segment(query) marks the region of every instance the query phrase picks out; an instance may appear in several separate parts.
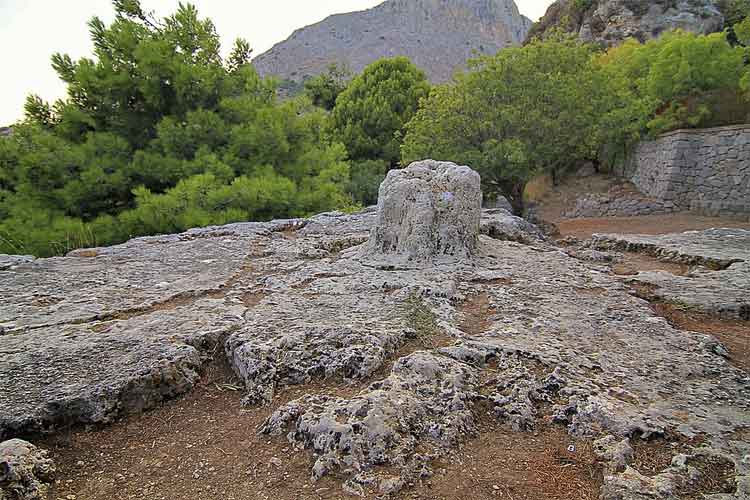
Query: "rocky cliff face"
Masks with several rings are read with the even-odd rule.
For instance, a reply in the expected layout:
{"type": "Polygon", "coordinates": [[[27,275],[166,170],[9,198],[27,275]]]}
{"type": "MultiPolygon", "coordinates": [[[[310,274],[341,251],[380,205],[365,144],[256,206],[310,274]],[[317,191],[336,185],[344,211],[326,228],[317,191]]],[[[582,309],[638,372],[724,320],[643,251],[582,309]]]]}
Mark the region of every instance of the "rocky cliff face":
{"type": "Polygon", "coordinates": [[[343,63],[356,73],[379,58],[405,55],[424,70],[433,82],[447,81],[455,69],[463,66],[474,53],[493,54],[502,48],[521,44],[532,24],[530,20],[520,14],[514,0],[389,0],[374,8],[365,11],[334,15],[319,23],[298,30],[289,38],[253,60],[261,75],[274,75],[284,79],[299,81],[322,72],[332,63],[343,63]]]}
{"type": "Polygon", "coordinates": [[[635,38],[642,42],[659,36],[662,32],[673,29],[680,29],[700,33],[709,33],[722,30],[724,18],[713,0],[558,0],[549,7],[546,15],[529,31],[529,39],[536,37],[543,37],[555,28],[578,33],[581,39],[599,43],[606,46],[616,45],[627,38],[635,38]]]}

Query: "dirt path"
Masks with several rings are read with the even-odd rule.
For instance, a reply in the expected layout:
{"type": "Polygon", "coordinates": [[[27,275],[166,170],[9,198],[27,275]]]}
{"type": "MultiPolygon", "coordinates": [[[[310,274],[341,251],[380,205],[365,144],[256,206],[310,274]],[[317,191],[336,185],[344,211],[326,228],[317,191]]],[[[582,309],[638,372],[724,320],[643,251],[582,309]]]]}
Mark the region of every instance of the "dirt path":
{"type": "Polygon", "coordinates": [[[612,217],[565,219],[561,216],[574,207],[577,199],[583,194],[606,194],[612,190],[633,189],[632,185],[624,183],[620,179],[606,175],[597,174],[583,177],[572,176],[566,179],[562,185],[556,187],[546,186],[541,191],[546,191],[538,200],[538,213],[541,218],[558,226],[562,237],[570,236],[582,239],[589,239],[593,233],[660,234],[721,227],[750,229],[750,219],[744,218],[699,216],[688,212],[669,214],[632,217],[612,217]]]}
{"type": "Polygon", "coordinates": [[[593,233],[651,234],[663,234],[713,228],[731,228],[750,229],[750,222],[738,218],[697,216],[690,213],[678,213],[674,214],[642,216],[636,217],[616,217],[594,218],[564,219],[555,222],[559,229],[562,237],[571,236],[580,239],[589,239],[593,233]]]}
{"type": "Polygon", "coordinates": [[[437,472],[421,489],[402,498],[425,500],[465,500],[488,499],[538,500],[593,500],[598,498],[601,479],[601,473],[589,441],[573,439],[561,425],[542,425],[535,431],[522,433],[512,432],[489,420],[480,425],[480,437],[467,443],[448,460],[438,461],[434,467],[437,472]]]}

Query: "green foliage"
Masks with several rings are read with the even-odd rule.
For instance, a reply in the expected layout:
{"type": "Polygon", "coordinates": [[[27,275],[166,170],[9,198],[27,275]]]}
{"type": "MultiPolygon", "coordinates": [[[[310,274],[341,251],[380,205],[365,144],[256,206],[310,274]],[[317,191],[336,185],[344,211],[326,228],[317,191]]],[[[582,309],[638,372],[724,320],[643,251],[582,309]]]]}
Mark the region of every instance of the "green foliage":
{"type": "Polygon", "coordinates": [[[744,96],[749,103],[750,101],[750,71],[747,71],[742,78],[740,82],[740,87],[742,91],[744,96]]]}
{"type": "Polygon", "coordinates": [[[121,223],[133,235],[183,231],[190,228],[246,220],[250,217],[265,218],[276,210],[280,212],[290,204],[296,189],[292,182],[276,174],[270,169],[263,174],[252,178],[238,177],[229,184],[224,184],[211,173],[201,174],[183,180],[164,194],[156,194],[143,187],[135,189],[136,208],[121,213],[118,218],[121,223]]]}
{"type": "Polygon", "coordinates": [[[305,93],[311,100],[314,105],[330,111],[335,107],[337,97],[346,89],[347,84],[351,77],[351,72],[345,67],[340,67],[336,64],[333,64],[328,67],[327,71],[304,82],[304,89],[305,93]]]}
{"type": "Polygon", "coordinates": [[[744,69],[744,52],[742,48],[729,45],[723,32],[704,36],[676,31],[642,45],[632,41],[610,50],[601,60],[603,74],[615,92],[623,96],[623,103],[633,109],[631,114],[639,118],[639,127],[654,135],[678,128],[716,125],[744,119],[744,112],[729,114],[724,102],[735,102],[744,69]]]}
{"type": "Polygon", "coordinates": [[[6,217],[0,224],[0,252],[12,254],[30,254],[44,257],[65,253],[76,248],[84,247],[97,246],[98,242],[88,225],[77,219],[66,216],[60,212],[51,210],[31,199],[15,198],[4,204],[7,210],[6,217]]]}
{"type": "Polygon", "coordinates": [[[235,73],[245,66],[251,63],[252,50],[248,42],[245,39],[237,38],[227,61],[227,68],[230,73],[235,73]]]}
{"type": "Polygon", "coordinates": [[[351,182],[349,191],[355,201],[365,206],[373,205],[377,203],[379,186],[385,178],[389,167],[388,162],[381,160],[361,160],[353,163],[351,167],[351,182]]]}
{"type": "Polygon", "coordinates": [[[221,58],[218,36],[210,20],[201,19],[193,5],[181,4],[174,15],[160,20],[145,12],[137,0],[115,0],[116,18],[109,27],[96,17],[89,23],[95,58],[75,61],[65,55],[54,55],[52,64],[68,88],[68,99],[51,105],[32,95],[27,101],[25,122],[14,126],[14,135],[0,140],[0,253],[31,253],[42,256],[64,253],[76,247],[116,243],[133,236],[179,231],[198,226],[244,220],[264,220],[352,206],[348,157],[345,147],[328,139],[326,113],[303,100],[277,102],[275,83],[261,79],[249,63],[251,51],[246,41],[238,40],[226,61],[221,58]]]}
{"type": "Polygon", "coordinates": [[[24,105],[24,111],[26,116],[32,121],[43,127],[48,128],[54,124],[55,117],[51,106],[36,95],[29,95],[24,105]]]}
{"type": "MultiPolygon", "coordinates": [[[[746,121],[750,116],[750,102],[742,99],[741,92],[750,97],[750,77],[744,48],[731,46],[722,32],[706,36],[676,31],[642,45],[633,39],[603,54],[576,40],[557,33],[542,42],[537,40],[525,47],[504,50],[497,55],[475,60],[469,73],[458,76],[454,84],[434,88],[408,127],[401,158],[406,162],[428,157],[463,162],[479,170],[483,178],[483,189],[490,194],[501,192],[518,204],[524,183],[535,173],[550,172],[554,178],[567,167],[585,159],[598,160],[606,166],[625,159],[634,144],[645,134],[656,135],[676,128],[713,126],[746,121]]],[[[744,34],[745,25],[741,23],[737,32],[744,34]]]]}
{"type": "Polygon", "coordinates": [[[357,76],[339,96],[333,109],[331,118],[334,137],[345,145],[352,159],[357,160],[378,159],[386,161],[393,165],[397,164],[399,159],[399,148],[405,124],[413,117],[417,110],[420,100],[429,93],[429,85],[423,72],[418,69],[405,56],[389,59],[383,59],[368,66],[361,75],[357,76]]]}
{"type": "Polygon", "coordinates": [[[127,170],[132,152],[127,142],[118,136],[104,132],[93,132],[87,135],[86,143],[74,149],[78,152],[79,172],[67,181],[59,193],[60,200],[65,213],[72,216],[90,219],[101,213],[113,214],[125,207],[130,188],[127,170]]]}
{"type": "Polygon", "coordinates": [[[302,95],[304,92],[304,83],[289,79],[282,79],[277,81],[278,93],[285,98],[293,98],[302,95]]]}
{"type": "Polygon", "coordinates": [[[211,21],[200,19],[194,6],[181,3],[176,13],[160,22],[154,21],[142,11],[138,1],[115,1],[117,17],[109,27],[96,17],[89,22],[89,29],[94,46],[94,59],[73,60],[67,55],[57,54],[53,56],[53,66],[59,76],[68,86],[69,101],[80,112],[80,116],[58,116],[59,120],[84,120],[82,131],[97,130],[112,132],[124,138],[135,147],[144,146],[153,137],[157,123],[166,115],[184,116],[187,111],[201,107],[214,107],[225,86],[231,86],[232,73],[226,71],[219,53],[219,38],[211,21]]]}
{"type": "Polygon", "coordinates": [[[480,58],[472,63],[473,71],[459,76],[455,84],[435,88],[408,126],[402,152],[403,162],[427,158],[457,161],[470,165],[482,174],[484,190],[489,193],[501,192],[518,201],[524,184],[535,173],[543,171],[555,173],[578,159],[591,158],[596,154],[597,124],[603,108],[603,85],[593,67],[592,58],[593,48],[582,44],[570,37],[557,36],[542,42],[537,40],[524,47],[503,50],[495,56],[480,58]]]}
{"type": "Polygon", "coordinates": [[[572,4],[575,11],[581,13],[585,12],[594,5],[595,0],[573,0],[572,4]]]}
{"type": "Polygon", "coordinates": [[[750,15],[750,0],[720,0],[718,3],[720,9],[724,15],[725,26],[730,27],[734,26],[741,22],[750,15]]]}
{"type": "Polygon", "coordinates": [[[750,47],[750,15],[740,23],[734,25],[734,32],[737,39],[739,43],[747,47],[750,47]]]}
{"type": "MultiPolygon", "coordinates": [[[[138,0],[114,0],[117,18],[108,26],[95,17],[89,24],[95,57],[76,60],[57,54],[52,65],[68,87],[68,98],[51,104],[33,95],[27,99],[25,122],[15,125],[12,136],[0,138],[0,253],[31,253],[42,256],[64,253],[75,248],[116,243],[133,236],[180,231],[193,227],[237,221],[301,216],[333,209],[349,210],[376,202],[379,183],[395,165],[429,157],[467,164],[480,171],[487,194],[502,193],[519,205],[525,183],[538,172],[552,173],[553,178],[581,160],[620,161],[644,134],[654,135],[680,127],[699,127],[741,122],[750,119],[750,53],[750,20],[747,16],[747,0],[729,0],[723,8],[737,19],[730,32],[705,36],[674,31],[643,45],[631,40],[605,53],[559,32],[521,48],[505,49],[495,56],[479,58],[452,83],[430,88],[424,74],[404,57],[376,61],[347,84],[348,72],[336,66],[305,83],[305,96],[278,101],[276,81],[261,79],[250,63],[251,48],[239,39],[225,61],[220,55],[219,38],[211,21],[200,18],[194,6],[182,3],[175,14],[162,20],[143,10],[138,0]]],[[[575,0],[578,10],[590,8],[590,0],[575,0]]]]}

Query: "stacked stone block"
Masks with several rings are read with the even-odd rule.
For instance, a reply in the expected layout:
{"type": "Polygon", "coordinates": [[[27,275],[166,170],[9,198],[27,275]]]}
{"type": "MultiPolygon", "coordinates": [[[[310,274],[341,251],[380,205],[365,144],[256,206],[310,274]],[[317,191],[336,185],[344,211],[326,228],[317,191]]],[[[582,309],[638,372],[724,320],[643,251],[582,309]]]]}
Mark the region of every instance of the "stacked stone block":
{"type": "Polygon", "coordinates": [[[564,213],[563,217],[568,218],[629,217],[634,216],[653,215],[674,212],[679,210],[672,204],[667,207],[663,201],[648,197],[607,193],[608,194],[592,194],[577,199],[575,207],[564,213]]]}
{"type": "Polygon", "coordinates": [[[750,216],[750,124],[707,129],[679,130],[665,134],[653,141],[643,142],[637,147],[632,161],[624,173],[641,192],[650,197],[662,201],[665,209],[690,210],[707,215],[750,216]]]}

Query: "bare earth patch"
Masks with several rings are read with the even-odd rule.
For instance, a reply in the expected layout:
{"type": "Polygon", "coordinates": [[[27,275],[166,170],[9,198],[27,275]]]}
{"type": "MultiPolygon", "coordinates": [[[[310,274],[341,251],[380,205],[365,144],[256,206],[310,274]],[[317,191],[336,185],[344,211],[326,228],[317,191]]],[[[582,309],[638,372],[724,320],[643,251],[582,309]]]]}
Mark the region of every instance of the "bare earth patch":
{"type": "Polygon", "coordinates": [[[693,448],[698,446],[705,440],[700,436],[696,436],[694,439],[690,440],[680,435],[668,435],[652,439],[645,439],[635,436],[632,438],[630,443],[634,452],[633,457],[633,461],[630,465],[643,475],[652,477],[666,470],[670,466],[674,456],[681,453],[686,454],[690,454],[693,448]]]}
{"type": "Polygon", "coordinates": [[[694,331],[709,334],[715,337],[727,348],[730,357],[729,361],[736,366],[750,373],[750,321],[730,320],[718,318],[696,311],[665,303],[654,303],[653,307],[656,313],[664,317],[675,327],[682,330],[694,331]]]}
{"type": "MultiPolygon", "coordinates": [[[[644,440],[636,437],[630,441],[634,451],[633,461],[630,465],[643,475],[653,477],[667,470],[671,464],[673,457],[679,454],[691,455],[694,451],[705,439],[701,436],[697,436],[691,440],[677,436],[666,436],[658,439],[644,440]]],[[[731,494],[737,490],[733,480],[735,471],[734,464],[730,461],[720,457],[712,457],[697,455],[688,459],[688,464],[696,468],[701,474],[696,481],[682,485],[677,492],[680,499],[702,499],[706,495],[726,493],[731,494]]]]}
{"type": "Polygon", "coordinates": [[[587,239],[596,233],[645,234],[659,234],[676,233],[691,230],[700,230],[719,227],[730,228],[750,229],[750,222],[738,218],[724,217],[709,217],[699,216],[689,213],[675,213],[677,214],[656,215],[633,217],[618,217],[563,219],[554,221],[558,228],[562,237],[572,236],[581,239],[587,239]]]}
{"type": "Polygon", "coordinates": [[[664,271],[681,276],[687,275],[690,270],[690,266],[683,264],[663,261],[643,253],[625,252],[623,255],[623,261],[616,264],[612,267],[613,272],[618,275],[635,275],[642,271],[664,271]]]}
{"type": "Polygon", "coordinates": [[[750,229],[750,222],[745,218],[699,216],[688,212],[630,217],[611,217],[566,219],[561,216],[575,206],[577,199],[583,194],[605,194],[614,189],[622,189],[622,183],[619,179],[602,174],[581,177],[575,176],[568,177],[560,186],[549,187],[539,200],[538,213],[541,218],[558,226],[561,237],[572,236],[581,239],[589,239],[593,233],[662,234],[720,227],[750,229]]]}
{"type": "Polygon", "coordinates": [[[698,481],[693,484],[684,486],[678,493],[681,498],[688,500],[698,500],[706,497],[703,495],[724,494],[730,494],[735,493],[737,488],[734,482],[734,475],[735,469],[734,464],[727,460],[719,457],[696,457],[688,460],[688,464],[691,465],[700,471],[700,475],[698,481]]]}
{"type": "Polygon", "coordinates": [[[535,432],[518,433],[507,430],[490,419],[480,425],[480,437],[466,443],[452,456],[435,464],[436,474],[424,483],[418,492],[406,492],[398,498],[426,500],[450,500],[504,499],[523,500],[593,500],[598,498],[601,481],[601,471],[592,450],[590,441],[572,439],[563,426],[549,425],[540,425],[535,432]]]}
{"type": "MultiPolygon", "coordinates": [[[[276,407],[305,394],[333,394],[347,398],[362,389],[362,385],[323,384],[285,389],[268,407],[242,409],[237,382],[226,369],[214,369],[195,390],[183,399],[170,402],[150,413],[129,418],[109,427],[77,431],[52,437],[44,444],[51,452],[60,472],[50,494],[51,499],[121,500],[144,499],[193,500],[197,498],[232,500],[269,499],[345,499],[340,480],[333,474],[313,483],[309,475],[314,458],[306,451],[294,450],[286,441],[257,434],[258,428],[276,407]]],[[[434,464],[435,475],[401,492],[394,498],[419,500],[504,498],[518,500],[555,499],[592,500],[598,497],[601,473],[589,441],[573,439],[563,426],[541,424],[534,432],[522,433],[512,432],[488,416],[479,419],[479,437],[465,443],[455,452],[434,464]]]]}
{"type": "Polygon", "coordinates": [[[496,312],[489,302],[489,298],[487,292],[483,292],[479,294],[470,296],[459,308],[459,312],[462,318],[459,327],[462,331],[470,335],[480,335],[488,330],[492,324],[491,316],[496,312]]]}
{"type": "Polygon", "coordinates": [[[307,386],[287,389],[268,407],[243,409],[240,403],[242,392],[234,390],[236,382],[225,370],[207,375],[204,382],[184,399],[173,401],[147,414],[130,418],[109,427],[97,430],[82,430],[53,438],[46,444],[58,466],[60,480],[54,484],[50,494],[51,499],[119,500],[144,499],[193,500],[197,498],[230,500],[259,499],[336,499],[342,497],[340,484],[333,475],[314,483],[310,479],[311,456],[306,452],[293,450],[284,440],[272,440],[258,434],[257,429],[277,405],[309,393],[333,393],[343,396],[357,392],[361,387],[330,384],[326,386],[307,386]]]}

